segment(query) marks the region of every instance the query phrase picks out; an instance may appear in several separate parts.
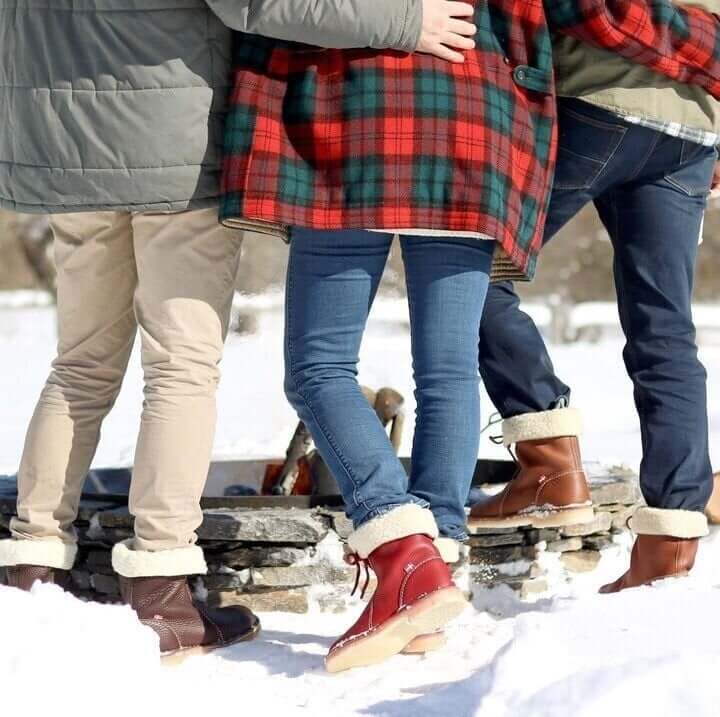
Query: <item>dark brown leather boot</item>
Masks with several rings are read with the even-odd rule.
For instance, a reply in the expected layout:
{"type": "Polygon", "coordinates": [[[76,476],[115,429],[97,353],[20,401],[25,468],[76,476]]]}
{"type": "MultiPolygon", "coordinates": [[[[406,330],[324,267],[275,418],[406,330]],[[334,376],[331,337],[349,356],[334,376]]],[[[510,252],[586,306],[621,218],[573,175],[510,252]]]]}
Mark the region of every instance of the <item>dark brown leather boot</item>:
{"type": "Polygon", "coordinates": [[[579,424],[576,412],[566,408],[521,416],[505,421],[503,425],[505,444],[515,443],[515,455],[520,470],[501,493],[474,505],[471,510],[468,525],[470,533],[484,528],[529,526],[538,527],[556,527],[591,522],[594,514],[586,476],[581,462],[578,438],[579,424]],[[541,437],[544,432],[548,437],[541,437]]]}
{"type": "Polygon", "coordinates": [[[638,535],[633,547],[630,567],[628,571],[616,581],[601,588],[599,593],[614,593],[625,589],[643,586],[665,578],[686,576],[694,565],[699,542],[698,538],[681,539],[670,536],[638,535]]]}
{"type": "Polygon", "coordinates": [[[204,653],[254,638],[260,630],[259,620],[249,609],[239,606],[212,609],[192,599],[187,577],[148,577],[128,578],[119,576],[122,598],[138,615],[141,622],[154,630],[160,639],[160,648],[164,662],[177,662],[191,655],[204,653]]]}
{"type": "Polygon", "coordinates": [[[69,584],[69,573],[68,571],[40,566],[24,565],[5,567],[6,579],[7,586],[18,588],[22,590],[29,591],[35,582],[55,584],[66,590],[69,584]]]}

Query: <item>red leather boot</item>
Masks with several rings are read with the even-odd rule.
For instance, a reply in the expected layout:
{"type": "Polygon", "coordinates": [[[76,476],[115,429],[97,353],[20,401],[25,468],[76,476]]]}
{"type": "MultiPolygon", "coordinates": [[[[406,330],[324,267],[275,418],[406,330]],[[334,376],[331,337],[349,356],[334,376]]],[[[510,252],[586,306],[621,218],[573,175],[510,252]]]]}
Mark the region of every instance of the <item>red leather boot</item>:
{"type": "Polygon", "coordinates": [[[326,666],[329,672],[338,672],[355,667],[375,664],[403,651],[416,637],[439,631],[466,608],[467,602],[462,592],[454,585],[448,568],[433,543],[437,530],[431,512],[410,504],[394,510],[371,521],[350,536],[349,543],[354,552],[349,558],[359,569],[362,563],[377,576],[377,588],[359,619],[331,648],[326,659],[326,666]]]}

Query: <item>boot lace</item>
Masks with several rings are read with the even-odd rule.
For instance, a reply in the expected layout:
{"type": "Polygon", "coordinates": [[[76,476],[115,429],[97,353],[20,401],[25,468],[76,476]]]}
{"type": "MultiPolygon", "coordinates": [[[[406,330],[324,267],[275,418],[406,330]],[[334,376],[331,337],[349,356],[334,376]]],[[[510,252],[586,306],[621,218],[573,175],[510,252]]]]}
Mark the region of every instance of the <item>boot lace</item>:
{"type": "Polygon", "coordinates": [[[363,567],[365,571],[365,581],[360,594],[360,600],[364,599],[368,587],[370,582],[369,562],[367,558],[362,558],[358,553],[349,553],[345,555],[345,562],[350,565],[356,567],[356,573],[354,585],[351,593],[351,597],[354,596],[358,588],[363,567]]]}
{"type": "MultiPolygon", "coordinates": [[[[486,425],[481,430],[481,435],[495,426],[502,423],[503,419],[502,415],[497,411],[490,416],[486,425]]],[[[502,445],[504,441],[502,434],[497,434],[495,435],[489,436],[489,440],[496,445],[502,445]]],[[[510,446],[506,446],[506,449],[510,455],[513,461],[517,463],[517,457],[510,446]]]]}

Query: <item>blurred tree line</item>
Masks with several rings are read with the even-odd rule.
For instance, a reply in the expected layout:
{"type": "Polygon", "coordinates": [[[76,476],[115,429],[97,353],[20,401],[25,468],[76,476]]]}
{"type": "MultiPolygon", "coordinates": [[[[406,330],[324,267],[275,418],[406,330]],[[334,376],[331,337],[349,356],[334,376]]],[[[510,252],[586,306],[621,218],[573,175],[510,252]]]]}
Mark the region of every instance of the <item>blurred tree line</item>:
{"type": "MultiPolygon", "coordinates": [[[[553,297],[553,301],[570,304],[584,301],[613,300],[615,295],[612,274],[612,248],[593,208],[587,207],[543,251],[537,278],[533,283],[522,285],[522,294],[529,298],[553,297]]],[[[45,216],[19,215],[0,210],[0,290],[17,289],[54,289],[50,230],[45,216]]],[[[238,288],[250,294],[282,286],[287,258],[287,248],[282,242],[265,237],[252,236],[245,241],[243,259],[238,276],[238,288]]],[[[720,299],[720,282],[716,279],[720,266],[720,200],[711,200],[705,221],[704,242],[700,250],[696,296],[697,301],[716,301],[720,299]]],[[[405,290],[399,247],[393,249],[382,291],[402,294],[405,290]]]]}

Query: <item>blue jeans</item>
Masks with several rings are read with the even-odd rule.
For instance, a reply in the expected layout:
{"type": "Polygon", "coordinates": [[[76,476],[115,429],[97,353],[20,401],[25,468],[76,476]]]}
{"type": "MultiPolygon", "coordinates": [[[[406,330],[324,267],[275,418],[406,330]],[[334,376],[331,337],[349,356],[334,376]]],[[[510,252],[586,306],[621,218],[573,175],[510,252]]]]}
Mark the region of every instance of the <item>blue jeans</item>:
{"type": "Polygon", "coordinates": [[[405,237],[402,241],[410,313],[413,366],[416,389],[417,411],[410,480],[395,454],[383,427],[362,393],[356,377],[359,351],[369,312],[378,288],[392,242],[391,234],[363,231],[315,231],[296,229],[292,232],[286,294],[285,386],[288,399],[308,427],[321,454],[337,480],[346,505],[346,512],[356,526],[407,502],[431,507],[442,535],[462,540],[466,535],[464,506],[478,453],[480,421],[477,339],[485,295],[488,287],[494,243],[480,240],[405,237]]]}
{"type": "MultiPolygon", "coordinates": [[[[691,305],[698,240],[716,155],[715,149],[683,141],[658,132],[626,123],[612,114],[579,100],[560,100],[560,146],[557,171],[545,234],[546,242],[587,203],[593,202],[610,236],[614,250],[614,272],[621,324],[627,340],[623,356],[633,387],[640,420],[643,452],[640,477],[642,491],[650,508],[704,510],[712,488],[706,400],[706,372],[698,359],[691,305]]],[[[480,371],[491,398],[504,418],[553,408],[569,398],[570,390],[555,374],[546,347],[532,320],[519,309],[519,300],[511,282],[493,285],[488,294],[480,334],[480,371]]]]}

